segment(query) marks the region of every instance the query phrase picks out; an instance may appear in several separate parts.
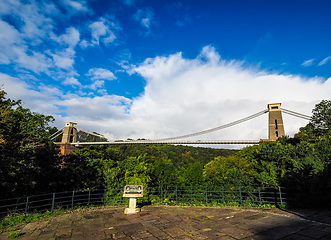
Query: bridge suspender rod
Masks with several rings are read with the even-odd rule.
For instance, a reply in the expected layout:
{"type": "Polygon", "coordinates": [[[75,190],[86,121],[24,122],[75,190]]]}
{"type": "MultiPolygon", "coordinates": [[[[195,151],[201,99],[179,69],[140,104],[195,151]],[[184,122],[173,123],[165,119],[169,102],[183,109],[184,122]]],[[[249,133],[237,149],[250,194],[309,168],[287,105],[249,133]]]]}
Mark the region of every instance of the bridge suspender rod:
{"type": "Polygon", "coordinates": [[[55,138],[61,134],[62,134],[62,130],[66,127],[64,127],[62,128],[56,132],[54,133],[50,136],[48,137],[52,140],[55,139],[55,138]]]}
{"type": "Polygon", "coordinates": [[[266,109],[250,116],[244,118],[227,124],[214,128],[198,132],[181,136],[169,138],[159,139],[154,141],[166,141],[179,139],[196,136],[205,134],[209,133],[223,129],[236,125],[241,123],[252,119],[262,115],[268,112],[268,109],[266,109]]]}
{"type": "Polygon", "coordinates": [[[284,109],[282,107],[282,111],[287,114],[297,117],[307,120],[311,120],[311,117],[310,116],[295,112],[290,110],[284,109]]]}
{"type": "Polygon", "coordinates": [[[106,137],[103,136],[98,134],[92,133],[81,128],[77,126],[75,126],[76,129],[84,132],[97,137],[104,138],[106,137]]]}

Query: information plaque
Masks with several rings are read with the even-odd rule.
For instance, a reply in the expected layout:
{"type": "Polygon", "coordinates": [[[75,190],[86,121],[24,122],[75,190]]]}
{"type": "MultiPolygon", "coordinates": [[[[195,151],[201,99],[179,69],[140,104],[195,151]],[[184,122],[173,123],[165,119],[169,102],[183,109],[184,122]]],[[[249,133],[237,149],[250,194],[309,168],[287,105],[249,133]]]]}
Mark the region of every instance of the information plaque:
{"type": "Polygon", "coordinates": [[[126,185],[124,188],[123,197],[135,198],[138,197],[143,197],[143,186],[141,185],[126,185]]]}

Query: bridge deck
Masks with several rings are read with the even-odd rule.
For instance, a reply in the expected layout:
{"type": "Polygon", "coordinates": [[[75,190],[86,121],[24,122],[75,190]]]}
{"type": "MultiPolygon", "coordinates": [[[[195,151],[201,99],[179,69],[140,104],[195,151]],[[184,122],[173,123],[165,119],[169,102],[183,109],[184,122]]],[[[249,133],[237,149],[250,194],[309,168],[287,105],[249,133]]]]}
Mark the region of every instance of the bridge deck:
{"type": "Polygon", "coordinates": [[[258,144],[262,141],[260,140],[201,140],[171,141],[167,141],[147,140],[139,140],[135,141],[123,141],[103,142],[81,142],[71,143],[71,144],[76,146],[93,145],[109,145],[128,144],[180,144],[230,144],[258,144]]]}

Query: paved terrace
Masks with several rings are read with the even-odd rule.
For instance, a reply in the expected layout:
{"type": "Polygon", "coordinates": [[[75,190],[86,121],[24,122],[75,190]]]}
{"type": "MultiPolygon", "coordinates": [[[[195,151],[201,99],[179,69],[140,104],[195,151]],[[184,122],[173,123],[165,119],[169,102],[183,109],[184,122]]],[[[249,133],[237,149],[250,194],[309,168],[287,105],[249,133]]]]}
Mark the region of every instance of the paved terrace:
{"type": "MultiPolygon", "coordinates": [[[[30,223],[16,226],[25,234],[16,239],[36,239],[40,240],[61,239],[83,240],[106,239],[220,239],[226,240],[241,239],[293,239],[297,240],[320,239],[331,239],[331,211],[296,211],[295,214],[277,209],[261,209],[205,207],[180,207],[158,206],[144,206],[139,214],[124,215],[124,208],[107,207],[78,210],[30,223]]],[[[7,239],[9,232],[0,234],[0,240],[7,239]]]]}

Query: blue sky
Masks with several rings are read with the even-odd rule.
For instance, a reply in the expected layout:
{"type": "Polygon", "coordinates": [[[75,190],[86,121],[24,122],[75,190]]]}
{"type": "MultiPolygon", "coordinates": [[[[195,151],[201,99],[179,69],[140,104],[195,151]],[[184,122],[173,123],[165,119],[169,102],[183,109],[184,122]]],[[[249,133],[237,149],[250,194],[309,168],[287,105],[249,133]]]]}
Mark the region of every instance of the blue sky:
{"type": "MultiPolygon", "coordinates": [[[[208,1],[188,0],[184,1],[116,0],[73,0],[39,1],[0,0],[0,83],[11,98],[23,100],[24,105],[35,111],[55,116],[58,128],[66,121],[76,121],[80,125],[92,131],[98,131],[111,139],[131,137],[159,138],[183,134],[215,127],[262,110],[269,102],[283,102],[283,107],[310,115],[313,105],[324,99],[331,99],[331,2],[326,0],[304,1],[208,1]]],[[[235,138],[263,138],[267,127],[261,129],[259,123],[244,135],[240,129],[235,138]]],[[[287,133],[292,134],[307,123],[289,118],[287,122],[287,133]]],[[[224,133],[225,138],[234,134],[224,133]]]]}

